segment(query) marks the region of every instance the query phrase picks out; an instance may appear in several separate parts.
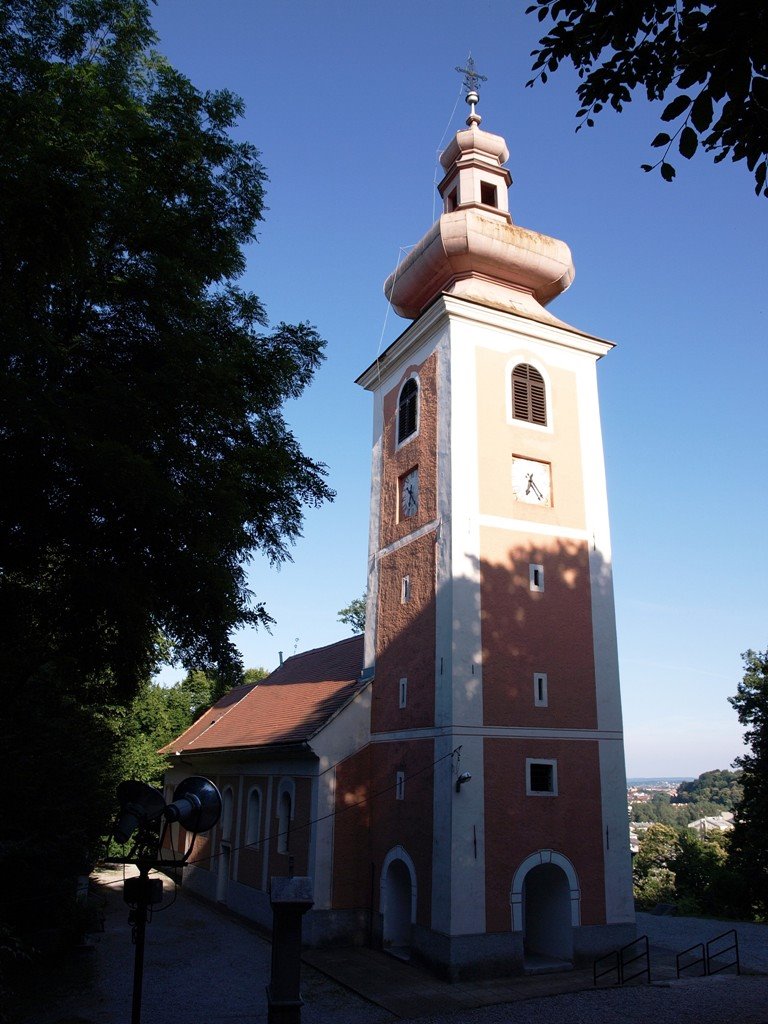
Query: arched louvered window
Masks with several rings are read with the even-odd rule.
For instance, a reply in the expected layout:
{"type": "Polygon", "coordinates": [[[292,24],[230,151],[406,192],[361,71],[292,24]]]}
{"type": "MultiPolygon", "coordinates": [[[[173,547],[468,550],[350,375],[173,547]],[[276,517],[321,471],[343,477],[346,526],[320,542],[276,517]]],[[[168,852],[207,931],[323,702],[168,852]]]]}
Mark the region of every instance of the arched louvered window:
{"type": "Polygon", "coordinates": [[[260,839],[261,801],[261,794],[259,788],[254,788],[249,794],[247,807],[246,844],[250,846],[258,846],[260,839]]]}
{"type": "Polygon", "coordinates": [[[522,363],[515,366],[512,375],[512,401],[514,418],[545,426],[547,422],[546,397],[545,385],[542,375],[532,365],[522,363]]]}
{"type": "Polygon", "coordinates": [[[277,851],[281,853],[288,853],[290,850],[290,835],[292,811],[293,812],[291,796],[289,792],[283,791],[279,799],[278,812],[278,826],[279,830],[277,840],[277,851]]]}
{"type": "Polygon", "coordinates": [[[418,383],[413,377],[405,382],[400,393],[398,408],[397,443],[401,443],[414,434],[417,428],[418,410],[418,383]]]}
{"type": "Polygon", "coordinates": [[[223,799],[223,808],[221,818],[222,824],[221,837],[222,841],[228,842],[232,842],[232,837],[234,810],[234,804],[233,791],[231,787],[227,787],[224,792],[223,799]]]}

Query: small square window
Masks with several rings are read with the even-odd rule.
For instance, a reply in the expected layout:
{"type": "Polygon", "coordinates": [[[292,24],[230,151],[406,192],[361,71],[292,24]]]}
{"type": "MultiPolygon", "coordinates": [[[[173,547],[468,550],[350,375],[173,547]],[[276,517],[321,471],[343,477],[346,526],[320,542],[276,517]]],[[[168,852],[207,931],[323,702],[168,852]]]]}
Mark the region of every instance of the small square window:
{"type": "Polygon", "coordinates": [[[411,595],[411,585],[410,576],[404,576],[401,581],[401,603],[406,603],[410,601],[411,595]]]}
{"type": "Polygon", "coordinates": [[[535,706],[542,707],[548,706],[548,682],[546,673],[534,673],[533,679],[534,681],[534,702],[535,706]]]}
{"type": "Polygon", "coordinates": [[[543,565],[530,563],[529,568],[529,582],[531,591],[542,592],[544,591],[544,569],[543,565]]]}
{"type": "Polygon", "coordinates": [[[401,678],[399,682],[399,708],[405,708],[407,703],[407,678],[401,678]]]}
{"type": "Polygon", "coordinates": [[[552,796],[557,795],[557,764],[556,760],[526,759],[526,795],[543,796],[552,796]]]}
{"type": "Polygon", "coordinates": [[[405,780],[405,771],[398,771],[396,774],[396,783],[395,787],[396,797],[397,800],[404,800],[405,780]]]}
{"type": "Polygon", "coordinates": [[[484,205],[497,207],[497,191],[495,186],[487,182],[481,182],[481,203],[484,205]]]}

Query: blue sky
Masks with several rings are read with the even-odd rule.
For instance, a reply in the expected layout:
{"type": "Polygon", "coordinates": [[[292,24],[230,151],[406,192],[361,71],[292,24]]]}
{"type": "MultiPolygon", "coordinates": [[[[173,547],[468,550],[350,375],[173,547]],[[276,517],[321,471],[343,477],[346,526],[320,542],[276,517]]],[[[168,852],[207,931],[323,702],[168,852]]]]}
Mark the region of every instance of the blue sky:
{"type": "Polygon", "coordinates": [[[155,17],[161,50],[201,88],[228,88],[245,98],[248,112],[236,133],[258,145],[269,176],[267,211],[242,284],[259,294],[273,322],[310,320],[328,341],[327,359],[308,393],[286,413],[307,454],[326,463],[337,501],[306,516],[304,536],[279,572],[257,558],[251,566],[252,589],[277,621],[272,633],[249,631],[236,637],[247,666],[275,667],[279,658],[350,635],[336,614],[365,584],[372,419],[371,397],[353,381],[408,324],[387,308],[381,287],[402,250],[418,241],[436,217],[436,156],[467,116],[455,68],[471,50],[485,82],[479,108],[485,129],[505,136],[510,150],[510,207],[514,222],[567,241],[573,252],[577,279],[550,308],[562,320],[618,343],[598,367],[610,503],[628,775],[681,775],[727,767],[742,750],[742,730],[727,702],[741,676],[741,651],[768,646],[766,510],[768,506],[768,329],[768,200],[756,198],[745,166],[677,158],[678,178],[670,185],[638,169],[656,154],[649,148],[661,106],[638,98],[620,116],[606,110],[593,128],[575,134],[575,76],[563,68],[545,85],[525,90],[539,25],[515,2],[300,0],[159,0],[155,17]]]}

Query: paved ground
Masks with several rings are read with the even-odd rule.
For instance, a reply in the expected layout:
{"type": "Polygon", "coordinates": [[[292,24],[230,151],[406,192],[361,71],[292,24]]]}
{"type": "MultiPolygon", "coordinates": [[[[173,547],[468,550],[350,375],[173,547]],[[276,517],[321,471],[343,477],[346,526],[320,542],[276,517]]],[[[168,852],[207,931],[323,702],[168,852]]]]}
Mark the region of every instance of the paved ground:
{"type": "MultiPolygon", "coordinates": [[[[674,951],[715,936],[728,927],[721,922],[639,915],[638,932],[650,935],[653,984],[595,991],[590,971],[576,971],[530,978],[514,977],[479,983],[443,984],[416,967],[371,950],[308,951],[302,974],[303,1024],[371,1024],[400,1020],[418,1020],[423,1024],[520,1024],[534,1020],[538,1024],[664,1024],[768,1024],[768,926],[738,924],[742,968],[753,975],[674,981],[674,951]]],[[[267,1020],[266,987],[272,946],[253,926],[180,892],[176,901],[156,914],[148,927],[142,1023],[161,1024],[178,1017],[206,1024],[261,1024],[267,1020]]],[[[100,884],[105,896],[105,931],[94,936],[93,951],[60,965],[52,972],[46,992],[30,993],[10,1013],[13,1024],[127,1024],[130,1019],[133,954],[119,871],[102,876],[100,884]]],[[[169,902],[174,898],[171,885],[165,885],[169,902]]]]}

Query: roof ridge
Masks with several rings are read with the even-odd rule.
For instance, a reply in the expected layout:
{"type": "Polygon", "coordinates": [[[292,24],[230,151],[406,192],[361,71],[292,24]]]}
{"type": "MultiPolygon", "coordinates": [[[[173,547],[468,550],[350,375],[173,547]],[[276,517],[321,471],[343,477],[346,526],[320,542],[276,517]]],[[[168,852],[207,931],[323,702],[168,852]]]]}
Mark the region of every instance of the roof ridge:
{"type": "Polygon", "coordinates": [[[300,658],[315,654],[320,651],[325,651],[359,639],[365,635],[361,633],[356,633],[349,637],[343,638],[330,644],[323,645],[293,654],[286,658],[278,668],[281,668],[289,662],[300,658]]]}
{"type": "MultiPolygon", "coordinates": [[[[242,684],[247,687],[247,691],[237,700],[223,710],[221,714],[206,726],[196,737],[190,741],[190,746],[194,743],[215,725],[241,704],[258,685],[258,682],[250,684],[242,684]]],[[[188,732],[195,728],[202,719],[215,710],[219,703],[240,687],[235,687],[224,695],[191,723],[184,732],[169,743],[160,748],[159,753],[163,752],[172,745],[176,747],[188,732]]]]}

